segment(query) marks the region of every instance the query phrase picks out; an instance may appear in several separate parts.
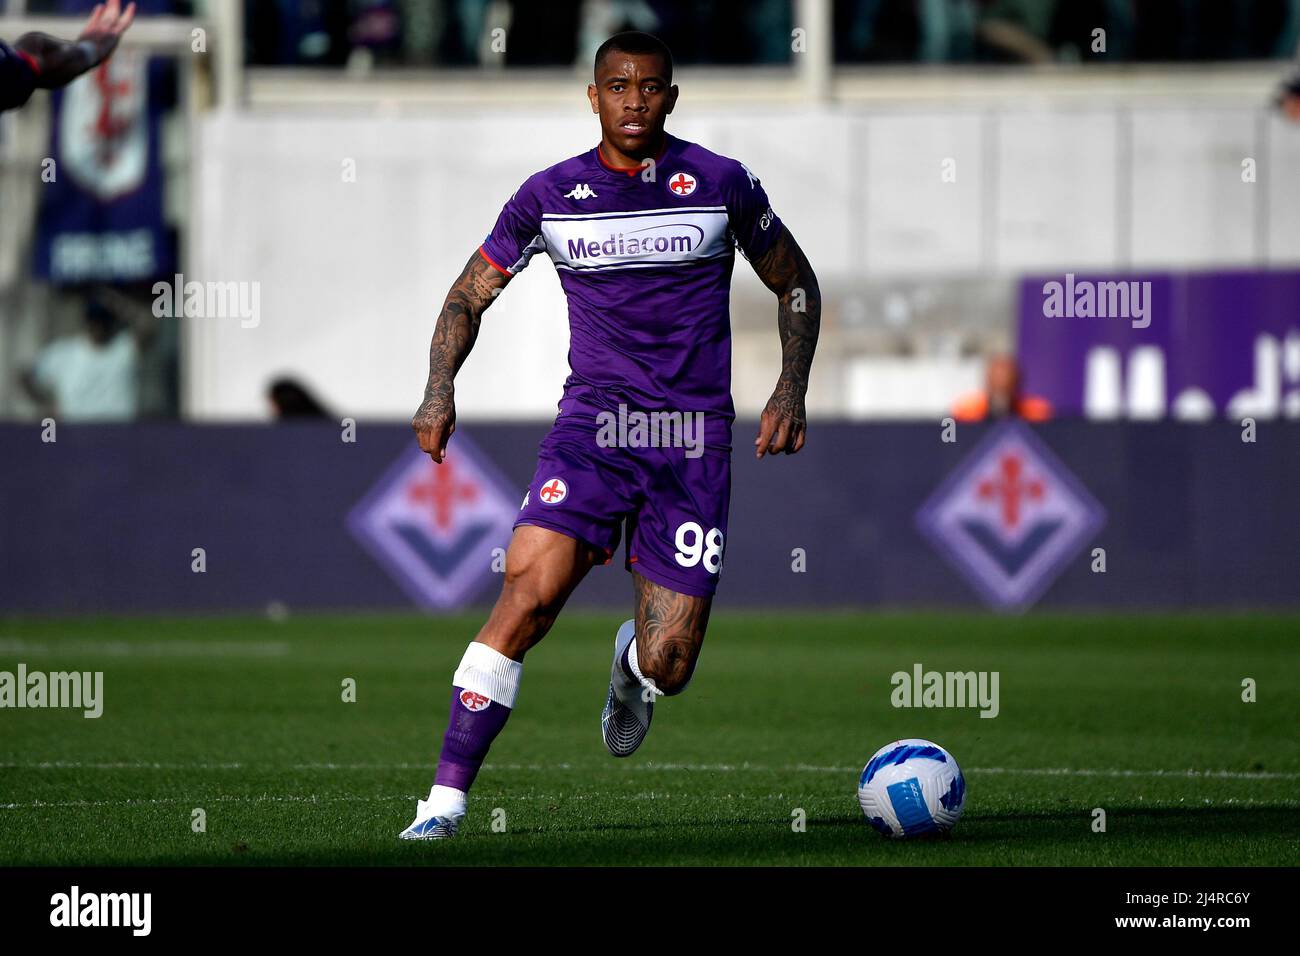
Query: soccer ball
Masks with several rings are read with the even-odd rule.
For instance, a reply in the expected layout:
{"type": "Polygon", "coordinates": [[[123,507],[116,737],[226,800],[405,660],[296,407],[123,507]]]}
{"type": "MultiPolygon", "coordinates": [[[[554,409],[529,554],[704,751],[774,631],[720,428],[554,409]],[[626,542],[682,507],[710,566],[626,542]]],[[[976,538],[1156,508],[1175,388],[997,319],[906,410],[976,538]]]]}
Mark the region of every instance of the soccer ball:
{"type": "Polygon", "coordinates": [[[876,752],[867,764],[859,779],[858,793],[859,803],[868,822],[880,833],[889,837],[911,837],[946,833],[956,824],[962,813],[965,801],[965,780],[954,758],[939,745],[925,739],[902,739],[886,745],[876,752]]]}

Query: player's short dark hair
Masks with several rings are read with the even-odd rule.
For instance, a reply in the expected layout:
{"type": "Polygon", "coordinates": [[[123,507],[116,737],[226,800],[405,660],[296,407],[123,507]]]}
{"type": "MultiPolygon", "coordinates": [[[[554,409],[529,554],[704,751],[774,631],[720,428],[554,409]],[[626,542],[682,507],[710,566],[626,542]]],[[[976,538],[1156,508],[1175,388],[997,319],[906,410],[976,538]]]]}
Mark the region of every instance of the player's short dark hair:
{"type": "Polygon", "coordinates": [[[666,82],[671,83],[673,70],[673,58],[668,46],[660,39],[650,34],[638,31],[627,31],[613,35],[601,44],[596,52],[594,60],[594,71],[598,71],[605,57],[610,53],[615,51],[630,54],[653,54],[659,56],[662,62],[665,74],[664,78],[666,82]]]}

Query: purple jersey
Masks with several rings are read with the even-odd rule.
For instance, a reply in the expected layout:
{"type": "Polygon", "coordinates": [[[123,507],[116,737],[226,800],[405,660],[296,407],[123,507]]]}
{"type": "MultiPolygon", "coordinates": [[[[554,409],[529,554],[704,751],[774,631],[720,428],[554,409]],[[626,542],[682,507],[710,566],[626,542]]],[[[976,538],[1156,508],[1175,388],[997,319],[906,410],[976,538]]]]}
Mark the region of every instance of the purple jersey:
{"type": "Polygon", "coordinates": [[[567,299],[570,325],[569,375],[560,407],[564,413],[619,409],[703,413],[707,446],[729,450],[734,409],[730,392],[731,355],[729,301],[735,246],[750,260],[767,252],[782,228],[759,181],[743,164],[668,134],[664,149],[653,165],[622,169],[608,165],[598,147],[530,176],[506,204],[480,251],[499,269],[512,275],[522,270],[536,252],[545,251],[554,263],[567,299]]]}

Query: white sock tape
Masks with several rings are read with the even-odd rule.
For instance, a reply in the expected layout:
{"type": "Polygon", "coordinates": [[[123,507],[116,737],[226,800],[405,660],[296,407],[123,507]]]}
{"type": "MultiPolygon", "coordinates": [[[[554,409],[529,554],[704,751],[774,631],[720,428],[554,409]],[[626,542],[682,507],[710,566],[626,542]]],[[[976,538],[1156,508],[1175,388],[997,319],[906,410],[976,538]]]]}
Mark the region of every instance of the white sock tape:
{"type": "Polygon", "coordinates": [[[513,661],[483,643],[471,642],[468,647],[453,677],[453,685],[484,695],[490,700],[512,709],[515,705],[522,672],[522,662],[513,661]]]}
{"type": "Polygon", "coordinates": [[[635,637],[629,645],[627,659],[631,670],[644,689],[650,691],[655,695],[661,696],[665,693],[655,685],[654,681],[643,674],[639,667],[637,657],[637,645],[635,637]]]}

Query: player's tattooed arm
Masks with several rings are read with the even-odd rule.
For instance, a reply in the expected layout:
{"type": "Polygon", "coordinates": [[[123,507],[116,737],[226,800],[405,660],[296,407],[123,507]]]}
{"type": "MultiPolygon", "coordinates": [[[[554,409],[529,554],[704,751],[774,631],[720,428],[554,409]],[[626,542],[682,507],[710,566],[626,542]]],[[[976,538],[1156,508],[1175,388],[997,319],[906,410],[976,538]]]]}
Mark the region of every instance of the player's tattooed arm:
{"type": "Polygon", "coordinates": [[[497,269],[476,250],[449,291],[437,321],[430,346],[429,373],[423,400],[411,422],[421,448],[440,464],[444,459],[447,443],[455,429],[454,377],[472,349],[477,336],[482,315],[511,278],[497,269]]]}
{"type": "Polygon", "coordinates": [[[772,247],[752,264],[757,275],[778,298],[778,330],[782,347],[782,369],[777,385],[762,414],[758,436],[755,443],[757,457],[782,452],[793,454],[804,446],[806,422],[805,399],[812,362],[819,334],[821,302],[817,279],[807,258],[789,231],[783,227],[772,247]]]}

